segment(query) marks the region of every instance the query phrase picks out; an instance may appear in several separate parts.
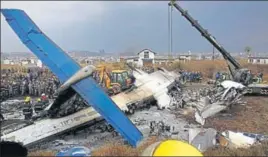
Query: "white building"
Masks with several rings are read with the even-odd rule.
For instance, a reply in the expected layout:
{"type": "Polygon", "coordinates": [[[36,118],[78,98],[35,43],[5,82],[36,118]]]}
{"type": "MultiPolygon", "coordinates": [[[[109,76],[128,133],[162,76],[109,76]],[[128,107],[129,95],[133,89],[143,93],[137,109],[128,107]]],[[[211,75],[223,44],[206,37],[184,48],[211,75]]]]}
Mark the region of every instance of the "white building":
{"type": "Polygon", "coordinates": [[[43,64],[41,60],[37,60],[36,65],[41,68],[43,67],[43,64]]]}
{"type": "Polygon", "coordinates": [[[248,57],[248,63],[255,64],[268,64],[268,57],[248,57]]]}
{"type": "Polygon", "coordinates": [[[11,60],[7,59],[4,59],[3,62],[3,64],[10,64],[11,60]]]}
{"type": "Polygon", "coordinates": [[[25,65],[29,64],[29,60],[22,60],[21,63],[21,65],[25,65]]]}
{"type": "Polygon", "coordinates": [[[137,66],[141,67],[144,66],[148,65],[149,64],[154,64],[155,62],[155,57],[156,53],[148,49],[145,49],[141,51],[138,53],[138,59],[137,66]]]}
{"type": "Polygon", "coordinates": [[[35,64],[35,59],[31,58],[30,61],[31,64],[35,64]]]}

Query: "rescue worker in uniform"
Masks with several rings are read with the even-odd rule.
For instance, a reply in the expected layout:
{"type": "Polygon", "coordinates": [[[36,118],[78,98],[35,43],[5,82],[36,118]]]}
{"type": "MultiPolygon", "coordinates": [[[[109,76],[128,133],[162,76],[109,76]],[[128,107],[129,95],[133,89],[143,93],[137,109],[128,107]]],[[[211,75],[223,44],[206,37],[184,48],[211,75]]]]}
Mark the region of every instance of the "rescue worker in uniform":
{"type": "Polygon", "coordinates": [[[42,93],[41,98],[42,103],[45,105],[49,103],[49,101],[47,97],[44,93],[42,93]]]}
{"type": "Polygon", "coordinates": [[[43,110],[43,108],[44,104],[42,103],[40,97],[39,99],[38,97],[37,102],[34,106],[35,113],[37,113],[37,114],[43,110]]]}
{"type": "Polygon", "coordinates": [[[31,99],[28,95],[25,99],[23,109],[23,115],[25,116],[25,120],[27,120],[31,119],[33,113],[32,108],[31,99]]]}

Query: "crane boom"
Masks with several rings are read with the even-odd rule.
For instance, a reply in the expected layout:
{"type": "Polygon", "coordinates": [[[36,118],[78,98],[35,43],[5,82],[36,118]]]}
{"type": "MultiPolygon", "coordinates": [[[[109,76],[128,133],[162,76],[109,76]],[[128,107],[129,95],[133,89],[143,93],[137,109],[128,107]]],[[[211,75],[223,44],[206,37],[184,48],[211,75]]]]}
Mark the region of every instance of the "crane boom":
{"type": "Polygon", "coordinates": [[[201,34],[204,37],[215,47],[216,47],[219,52],[223,55],[224,59],[228,61],[229,63],[228,65],[230,70],[233,75],[235,70],[241,69],[241,65],[223,48],[216,40],[212,35],[208,33],[208,31],[203,28],[198,22],[189,15],[187,11],[186,11],[178,5],[175,1],[171,1],[169,4],[169,5],[173,5],[181,14],[184,17],[192,24],[192,26],[196,28],[201,34]],[[232,66],[233,68],[229,67],[232,66]]]}
{"type": "Polygon", "coordinates": [[[240,83],[248,87],[247,92],[249,94],[265,95],[268,96],[268,85],[254,82],[253,76],[250,70],[246,68],[244,68],[222,47],[210,33],[206,30],[194,19],[189,15],[187,11],[186,11],[178,5],[175,1],[176,0],[171,0],[169,4],[171,6],[175,7],[181,14],[184,17],[191,23],[193,27],[197,29],[201,34],[204,37],[222,54],[228,65],[233,81],[240,83]]]}

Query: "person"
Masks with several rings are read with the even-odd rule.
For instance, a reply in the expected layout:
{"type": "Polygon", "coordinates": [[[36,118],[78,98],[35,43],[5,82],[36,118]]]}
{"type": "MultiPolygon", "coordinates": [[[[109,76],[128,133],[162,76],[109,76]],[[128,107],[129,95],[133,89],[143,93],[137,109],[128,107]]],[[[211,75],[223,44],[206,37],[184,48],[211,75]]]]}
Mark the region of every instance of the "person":
{"type": "Polygon", "coordinates": [[[226,72],[222,73],[222,81],[226,80],[226,73],[224,73],[226,72]]]}
{"type": "Polygon", "coordinates": [[[1,141],[0,144],[1,151],[0,152],[0,156],[3,157],[27,157],[28,153],[28,151],[26,147],[25,147],[21,144],[16,142],[6,141],[1,141]]]}
{"type": "Polygon", "coordinates": [[[45,104],[47,104],[49,101],[46,95],[44,94],[46,93],[42,93],[41,97],[41,101],[45,104]]]}
{"type": "Polygon", "coordinates": [[[259,79],[259,83],[261,83],[263,80],[263,73],[261,71],[258,75],[259,79]]]}
{"type": "Polygon", "coordinates": [[[216,79],[217,82],[219,80],[221,75],[220,76],[220,72],[217,72],[215,77],[216,79]]]}
{"type": "Polygon", "coordinates": [[[24,101],[23,112],[24,117],[25,115],[25,120],[27,120],[31,119],[33,113],[31,103],[31,98],[28,96],[27,96],[24,101]]]}
{"type": "Polygon", "coordinates": [[[247,73],[246,77],[245,84],[246,85],[250,84],[253,78],[251,71],[249,70],[247,73]]]}
{"type": "Polygon", "coordinates": [[[142,152],[141,156],[203,156],[201,152],[198,149],[191,145],[185,142],[176,140],[164,140],[166,141],[162,141],[154,143],[149,146],[142,152]]]}
{"type": "Polygon", "coordinates": [[[39,99],[38,97],[37,102],[34,106],[35,113],[38,113],[42,111],[43,109],[44,104],[42,103],[40,97],[39,99]]]}
{"type": "Polygon", "coordinates": [[[29,91],[29,95],[32,95],[33,93],[33,89],[32,86],[33,88],[32,83],[30,80],[28,85],[29,91]]]}

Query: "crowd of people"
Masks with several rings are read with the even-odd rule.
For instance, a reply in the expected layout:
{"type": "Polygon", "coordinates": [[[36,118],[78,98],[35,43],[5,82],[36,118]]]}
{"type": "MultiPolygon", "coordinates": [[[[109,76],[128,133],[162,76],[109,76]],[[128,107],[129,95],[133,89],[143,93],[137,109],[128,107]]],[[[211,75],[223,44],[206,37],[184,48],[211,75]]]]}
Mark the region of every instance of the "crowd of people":
{"type": "Polygon", "coordinates": [[[60,84],[59,80],[50,72],[44,69],[39,68],[37,69],[32,69],[27,71],[26,73],[22,73],[15,70],[1,70],[1,89],[0,102],[5,100],[9,98],[21,96],[32,96],[36,97],[41,96],[42,93],[44,93],[49,97],[51,98],[55,91],[56,91],[60,84]]]}
{"type": "Polygon", "coordinates": [[[185,70],[181,70],[180,72],[179,70],[179,73],[181,76],[182,81],[185,82],[191,82],[189,83],[196,82],[201,82],[202,80],[202,73],[198,71],[194,72],[189,72],[185,70]]]}
{"type": "Polygon", "coordinates": [[[225,80],[230,80],[230,75],[226,72],[217,72],[215,76],[216,82],[221,82],[225,80]]]}

